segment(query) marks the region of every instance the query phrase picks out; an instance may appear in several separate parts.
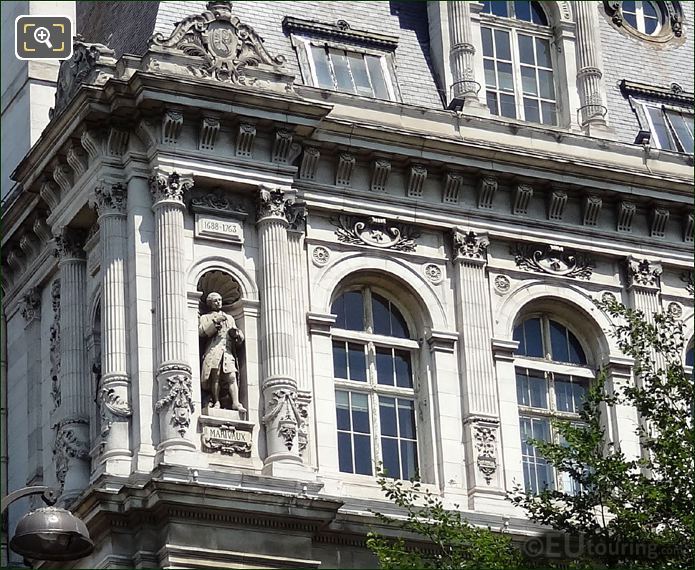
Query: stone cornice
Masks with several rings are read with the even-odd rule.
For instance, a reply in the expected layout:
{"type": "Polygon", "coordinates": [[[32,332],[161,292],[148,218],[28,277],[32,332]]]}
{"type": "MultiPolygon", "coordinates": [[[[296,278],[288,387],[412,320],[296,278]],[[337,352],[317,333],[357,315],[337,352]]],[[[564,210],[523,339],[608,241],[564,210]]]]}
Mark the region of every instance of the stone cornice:
{"type": "Polygon", "coordinates": [[[312,20],[303,19],[290,16],[286,16],[283,20],[283,25],[284,29],[290,32],[297,32],[309,36],[325,37],[340,40],[346,40],[363,45],[370,45],[391,50],[397,49],[398,41],[398,37],[390,35],[356,29],[352,29],[345,20],[340,20],[335,24],[324,23],[312,20]]]}

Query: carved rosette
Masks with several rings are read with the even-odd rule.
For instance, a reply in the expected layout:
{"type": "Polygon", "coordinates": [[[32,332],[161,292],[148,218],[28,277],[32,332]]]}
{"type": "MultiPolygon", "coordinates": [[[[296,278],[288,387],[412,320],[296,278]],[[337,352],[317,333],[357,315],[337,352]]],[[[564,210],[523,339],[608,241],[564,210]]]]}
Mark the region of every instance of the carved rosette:
{"type": "Polygon", "coordinates": [[[41,311],[41,295],[38,287],[33,287],[22,297],[20,313],[28,325],[35,321],[40,319],[41,311]]]}
{"type": "Polygon", "coordinates": [[[159,380],[166,384],[162,387],[163,395],[155,404],[155,410],[160,413],[171,413],[170,424],[178,433],[181,437],[185,436],[186,432],[190,425],[191,415],[195,409],[192,394],[192,384],[190,371],[181,367],[176,370],[162,370],[159,372],[175,372],[159,380]]]}
{"type": "Polygon", "coordinates": [[[86,254],[83,248],[86,241],[87,234],[85,231],[64,227],[60,234],[54,237],[55,243],[55,253],[58,258],[62,260],[71,259],[84,259],[86,254]]]}
{"type": "Polygon", "coordinates": [[[80,460],[87,459],[89,455],[88,441],[86,435],[89,426],[85,420],[70,419],[66,419],[53,426],[56,431],[56,435],[53,448],[54,461],[56,470],[56,476],[62,490],[64,488],[66,476],[69,469],[70,462],[73,460],[80,460]]]}
{"type": "Polygon", "coordinates": [[[635,287],[655,290],[660,288],[660,277],[663,270],[661,264],[657,262],[653,262],[646,259],[641,260],[630,256],[626,261],[626,265],[628,281],[628,287],[635,287]]]}
{"type": "Polygon", "coordinates": [[[517,244],[513,246],[511,252],[515,257],[516,265],[523,269],[558,276],[590,280],[594,266],[594,262],[588,255],[578,252],[566,251],[562,246],[550,245],[542,246],[517,244]]]}
{"type": "Polygon", "coordinates": [[[294,201],[286,198],[285,192],[281,188],[269,186],[261,185],[259,189],[258,210],[258,220],[259,222],[269,218],[281,219],[289,223],[290,219],[290,210],[294,201]]]}
{"type": "Polygon", "coordinates": [[[365,219],[351,216],[341,216],[330,220],[337,228],[335,234],[339,241],[346,243],[376,247],[382,249],[391,249],[399,251],[416,251],[416,239],[421,235],[415,228],[401,223],[388,221],[384,218],[370,217],[365,219]]]}
{"type": "Polygon", "coordinates": [[[121,183],[111,184],[104,181],[100,181],[95,188],[95,193],[94,202],[99,216],[110,215],[125,215],[126,207],[127,191],[125,185],[121,183]]]}
{"type": "Polygon", "coordinates": [[[150,47],[167,48],[189,56],[200,57],[201,65],[189,66],[189,71],[194,75],[211,78],[221,81],[244,84],[253,83],[253,79],[247,77],[246,68],[264,68],[269,71],[280,72],[285,60],[284,56],[271,56],[264,46],[262,38],[249,25],[241,23],[238,17],[232,15],[232,2],[207,2],[207,10],[201,14],[189,16],[178,22],[172,34],[167,38],[161,33],[154,34],[149,41],[150,47]]]}
{"type": "Polygon", "coordinates": [[[473,428],[473,438],[477,454],[476,461],[478,468],[488,485],[492,484],[492,479],[497,469],[498,464],[497,457],[497,425],[480,422],[475,422],[473,428]]]}
{"type": "MultiPolygon", "coordinates": [[[[308,410],[302,411],[299,408],[307,404],[298,402],[298,395],[295,390],[288,388],[283,388],[272,391],[269,399],[266,405],[266,412],[263,418],[263,422],[269,430],[275,431],[284,444],[288,451],[292,451],[296,443],[300,446],[302,442],[297,439],[299,430],[305,423],[308,416],[308,410]]],[[[304,449],[299,447],[300,452],[304,449]]],[[[306,447],[306,441],[303,446],[306,447]]]]}
{"type": "Polygon", "coordinates": [[[150,188],[153,198],[153,203],[155,206],[163,202],[173,202],[183,204],[184,194],[193,187],[193,180],[191,176],[181,175],[175,172],[169,174],[158,172],[149,179],[150,188]]]}
{"type": "Polygon", "coordinates": [[[480,264],[485,264],[487,261],[487,252],[490,242],[487,233],[477,233],[473,231],[466,231],[459,228],[455,228],[452,232],[453,246],[453,260],[456,261],[480,264]]]}

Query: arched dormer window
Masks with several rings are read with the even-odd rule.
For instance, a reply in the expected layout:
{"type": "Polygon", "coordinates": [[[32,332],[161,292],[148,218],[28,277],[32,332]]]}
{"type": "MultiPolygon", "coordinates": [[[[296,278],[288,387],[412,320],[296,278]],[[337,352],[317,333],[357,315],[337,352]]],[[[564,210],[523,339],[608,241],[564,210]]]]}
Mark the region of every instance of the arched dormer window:
{"type": "Polygon", "coordinates": [[[486,99],[490,112],[495,115],[549,125],[558,125],[554,54],[551,48],[552,32],[549,26],[549,19],[540,2],[516,1],[484,1],[481,17],[481,29],[485,78],[486,99]]]}
{"type": "Polygon", "coordinates": [[[590,368],[585,349],[577,336],[564,324],[547,314],[527,315],[514,329],[513,338],[520,343],[515,356],[515,365],[525,489],[536,493],[545,488],[554,489],[560,488],[566,493],[576,493],[575,483],[565,474],[559,475],[527,440],[534,439],[550,441],[557,440],[558,435],[553,433],[551,418],[578,420],[589,383],[594,376],[594,370],[590,368]]]}
{"type": "Polygon", "coordinates": [[[411,339],[411,330],[401,311],[390,299],[370,287],[364,286],[346,291],[336,298],[331,311],[337,316],[332,335],[339,468],[341,472],[374,476],[376,464],[382,463],[388,475],[402,479],[411,479],[418,471],[418,458],[414,364],[418,342],[411,339]]]}

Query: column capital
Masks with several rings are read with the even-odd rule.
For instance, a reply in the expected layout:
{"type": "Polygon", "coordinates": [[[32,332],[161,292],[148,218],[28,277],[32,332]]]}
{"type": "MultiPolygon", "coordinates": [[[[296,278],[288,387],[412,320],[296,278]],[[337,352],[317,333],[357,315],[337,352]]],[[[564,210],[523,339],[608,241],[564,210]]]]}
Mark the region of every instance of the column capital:
{"type": "Polygon", "coordinates": [[[191,175],[180,175],[176,172],[168,173],[157,171],[149,179],[150,190],[153,197],[153,208],[164,202],[174,203],[183,206],[184,204],[183,199],[186,192],[192,188],[194,183],[191,175]]]}
{"type": "Polygon", "coordinates": [[[21,300],[21,304],[20,313],[25,320],[27,326],[36,320],[40,320],[41,310],[41,293],[38,287],[32,287],[24,294],[21,300]]]}
{"type": "Polygon", "coordinates": [[[259,185],[258,204],[258,222],[271,218],[282,220],[288,224],[298,217],[298,212],[294,207],[294,191],[287,191],[280,187],[265,185],[259,185]]]}
{"type": "Polygon", "coordinates": [[[69,259],[85,259],[86,255],[83,249],[86,241],[87,232],[83,230],[66,227],[61,228],[58,234],[54,236],[55,244],[55,254],[60,260],[69,259]]]}
{"type": "Polygon", "coordinates": [[[93,202],[97,210],[99,217],[106,215],[124,215],[126,210],[127,194],[126,186],[120,182],[113,182],[104,180],[100,180],[94,190],[95,195],[93,202]]]}
{"type": "Polygon", "coordinates": [[[656,291],[660,290],[660,277],[663,271],[661,263],[638,258],[630,256],[626,260],[626,264],[628,283],[628,288],[639,288],[656,291]]]}
{"type": "Polygon", "coordinates": [[[477,233],[471,230],[467,232],[464,228],[456,227],[452,229],[453,249],[453,261],[476,265],[485,265],[487,262],[487,249],[490,242],[487,233],[477,233]]]}

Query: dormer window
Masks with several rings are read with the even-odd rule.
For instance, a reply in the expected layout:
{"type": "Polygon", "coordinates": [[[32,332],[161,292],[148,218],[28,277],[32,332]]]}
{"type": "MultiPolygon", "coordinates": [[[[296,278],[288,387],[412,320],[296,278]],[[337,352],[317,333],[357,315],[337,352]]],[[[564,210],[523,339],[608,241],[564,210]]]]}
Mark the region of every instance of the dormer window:
{"type": "Polygon", "coordinates": [[[545,12],[539,2],[512,2],[484,2],[481,21],[481,29],[485,78],[486,100],[491,113],[495,115],[549,125],[557,125],[557,98],[556,94],[553,55],[551,48],[552,35],[545,12]]]}

